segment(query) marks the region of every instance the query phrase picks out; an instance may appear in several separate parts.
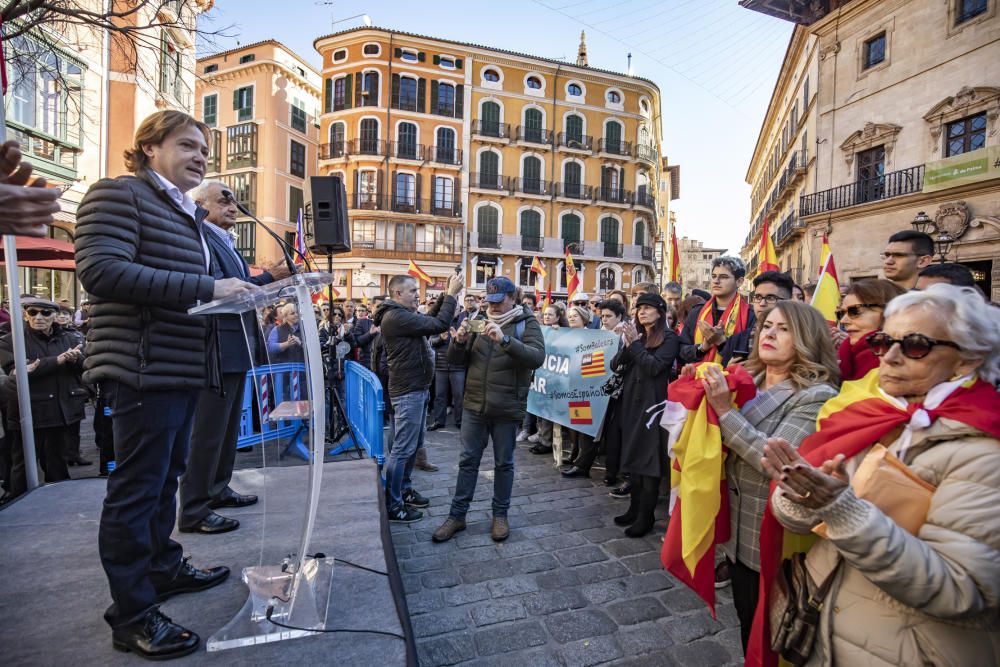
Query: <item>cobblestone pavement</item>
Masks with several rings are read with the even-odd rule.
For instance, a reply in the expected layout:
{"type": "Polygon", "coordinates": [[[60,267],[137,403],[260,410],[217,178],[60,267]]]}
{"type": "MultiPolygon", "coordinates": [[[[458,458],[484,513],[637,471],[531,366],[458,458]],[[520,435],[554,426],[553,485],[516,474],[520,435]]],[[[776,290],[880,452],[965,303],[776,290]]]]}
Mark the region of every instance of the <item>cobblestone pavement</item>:
{"type": "MultiPolygon", "coordinates": [[[[453,427],[428,434],[429,458],[442,469],[437,473],[414,472],[414,487],[432,502],[421,522],[392,525],[392,536],[404,583],[422,667],[457,664],[574,667],[601,664],[693,667],[742,664],[738,623],[728,587],[719,593],[718,620],[713,620],[702,601],[663,570],[658,557],[666,522],[661,519],[653,533],[643,539],[627,539],[611,518],[627,509],[626,501],[610,498],[597,472],[591,480],[561,478],[551,458],[531,454],[523,442],[517,446],[509,540],[497,545],[490,538],[492,483],[492,449],[486,451],[466,530],[442,545],[431,542],[431,534],[447,515],[456,477],[459,446],[457,431],[453,427]]],[[[667,504],[663,500],[656,513],[665,518],[667,504]]]]}

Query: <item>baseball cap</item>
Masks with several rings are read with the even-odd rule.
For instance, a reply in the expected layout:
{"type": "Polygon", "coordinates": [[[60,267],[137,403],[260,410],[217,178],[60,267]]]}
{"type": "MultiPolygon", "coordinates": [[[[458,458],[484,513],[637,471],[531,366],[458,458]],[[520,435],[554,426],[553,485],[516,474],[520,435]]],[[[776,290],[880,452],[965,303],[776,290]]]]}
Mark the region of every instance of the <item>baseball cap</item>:
{"type": "Polygon", "coordinates": [[[516,287],[512,281],[504,277],[496,277],[487,281],[485,300],[492,303],[499,303],[509,294],[514,294],[516,291],[516,287]]]}

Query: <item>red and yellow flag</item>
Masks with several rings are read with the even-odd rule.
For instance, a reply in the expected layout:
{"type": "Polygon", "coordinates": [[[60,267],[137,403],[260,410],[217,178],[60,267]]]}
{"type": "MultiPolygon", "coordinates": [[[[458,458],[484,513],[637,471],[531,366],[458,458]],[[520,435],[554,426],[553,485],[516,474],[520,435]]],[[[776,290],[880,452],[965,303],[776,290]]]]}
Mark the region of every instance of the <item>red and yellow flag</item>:
{"type": "MultiPolygon", "coordinates": [[[[749,320],[750,306],[738,293],[724,311],[721,317],[721,322],[724,329],[725,336],[729,338],[746,330],[749,320]]],[[[710,321],[712,310],[716,303],[714,295],[709,301],[704,304],[697,319],[701,321],[710,321]]],[[[713,346],[704,354],[703,361],[714,362],[718,355],[717,346],[713,346]]],[[[705,341],[700,329],[696,327],[693,333],[694,344],[699,345],[705,341]]]]}
{"type": "MultiPolygon", "coordinates": [[[[728,541],[730,531],[728,495],[724,480],[724,461],[726,456],[717,415],[707,400],[702,382],[706,368],[712,366],[723,368],[716,363],[699,363],[693,377],[682,377],[669,385],[666,414],[679,417],[669,420],[671,436],[670,456],[674,461],[670,480],[677,493],[661,555],[661,561],[665,568],[702,598],[715,617],[714,546],[728,541]]],[[[750,374],[740,366],[732,366],[724,370],[734,406],[740,407],[756,395],[757,389],[750,374]]]]}
{"type": "Polygon", "coordinates": [[[673,228],[671,234],[671,244],[670,261],[669,280],[681,284],[680,271],[680,260],[679,251],[675,228],[673,228]]]}
{"type": "Polygon", "coordinates": [[[827,238],[824,232],[822,239],[822,247],[820,263],[821,268],[816,288],[812,298],[811,305],[822,313],[825,319],[831,324],[835,324],[837,320],[836,313],[841,300],[839,283],[832,253],[827,238]]]}
{"type": "Polygon", "coordinates": [[[411,258],[409,262],[407,273],[411,276],[429,285],[434,282],[430,275],[420,268],[411,258]]]}
{"type": "Polygon", "coordinates": [[[548,306],[552,304],[551,284],[547,282],[546,287],[546,293],[544,298],[541,303],[541,310],[544,311],[548,306]]]}
{"type": "Polygon", "coordinates": [[[568,295],[567,302],[572,303],[574,297],[580,286],[580,280],[571,254],[568,247],[565,250],[566,261],[565,259],[565,266],[567,281],[567,293],[568,295]]]}
{"type": "Polygon", "coordinates": [[[537,256],[533,258],[530,270],[533,273],[537,276],[534,281],[535,300],[537,304],[542,302],[541,281],[547,277],[547,272],[544,265],[537,256]]]}
{"type": "Polygon", "coordinates": [[[769,220],[765,215],[762,231],[758,256],[759,260],[758,268],[760,273],[767,271],[780,271],[773,242],[769,232],[769,220]]]}
{"type": "MultiPolygon", "coordinates": [[[[908,422],[917,410],[925,410],[932,424],[938,418],[951,419],[973,427],[995,438],[1000,438],[1000,394],[989,384],[974,377],[957,386],[937,408],[926,409],[916,404],[900,407],[879,390],[878,369],[873,369],[861,380],[845,382],[837,396],[826,402],[817,417],[817,432],[804,439],[798,451],[811,465],[818,467],[841,453],[849,460],[908,422]]],[[[748,667],[776,667],[779,658],[770,648],[769,614],[771,602],[770,593],[782,560],[793,553],[807,551],[817,537],[797,535],[785,530],[772,514],[769,500],[761,526],[761,575],[760,596],[745,662],[748,667]]],[[[771,494],[776,486],[772,483],[771,494]]]]}

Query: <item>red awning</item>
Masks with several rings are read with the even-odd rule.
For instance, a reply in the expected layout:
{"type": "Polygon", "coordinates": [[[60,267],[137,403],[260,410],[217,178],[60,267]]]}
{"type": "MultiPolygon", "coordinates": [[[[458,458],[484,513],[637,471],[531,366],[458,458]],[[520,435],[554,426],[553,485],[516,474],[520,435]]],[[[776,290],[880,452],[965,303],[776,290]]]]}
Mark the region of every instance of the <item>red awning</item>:
{"type": "MultiPolygon", "coordinates": [[[[32,263],[43,262],[49,262],[53,260],[68,261],[73,265],[67,268],[75,268],[74,257],[74,245],[68,242],[50,238],[39,238],[23,236],[15,236],[18,262],[19,266],[33,266],[32,263]]],[[[0,246],[0,262],[6,262],[2,246],[0,246]]],[[[58,268],[56,267],[40,267],[44,268],[58,268]]]]}

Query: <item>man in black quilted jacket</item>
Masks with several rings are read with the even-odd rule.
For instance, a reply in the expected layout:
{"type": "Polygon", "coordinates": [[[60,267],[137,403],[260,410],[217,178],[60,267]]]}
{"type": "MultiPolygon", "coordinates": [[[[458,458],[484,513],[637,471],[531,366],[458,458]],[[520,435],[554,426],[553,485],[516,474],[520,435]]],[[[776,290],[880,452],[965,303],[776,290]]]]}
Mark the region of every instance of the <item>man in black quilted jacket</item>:
{"type": "Polygon", "coordinates": [[[187,310],[201,302],[233,296],[256,288],[236,278],[215,280],[208,272],[210,256],[202,223],[206,213],[186,193],[201,182],[207,164],[209,130],[204,124],[179,111],[160,111],[146,118],[137,130],[132,147],[125,152],[127,169],[135,175],[97,181],[90,189],[78,208],[75,245],[78,276],[92,303],[83,379],[111,393],[116,469],[109,475],[99,532],[99,553],[108,579],[113,602],[104,615],[112,630],[113,647],[153,659],[167,659],[193,653],[200,641],[196,634],[174,623],[159,611],[158,604],[173,595],[204,590],[224,581],[229,568],[196,569],[182,558],[182,546],[170,538],[176,517],[175,495],[186,461],[196,400],[202,387],[219,385],[218,361],[209,353],[206,318],[188,315],[187,310]]]}

